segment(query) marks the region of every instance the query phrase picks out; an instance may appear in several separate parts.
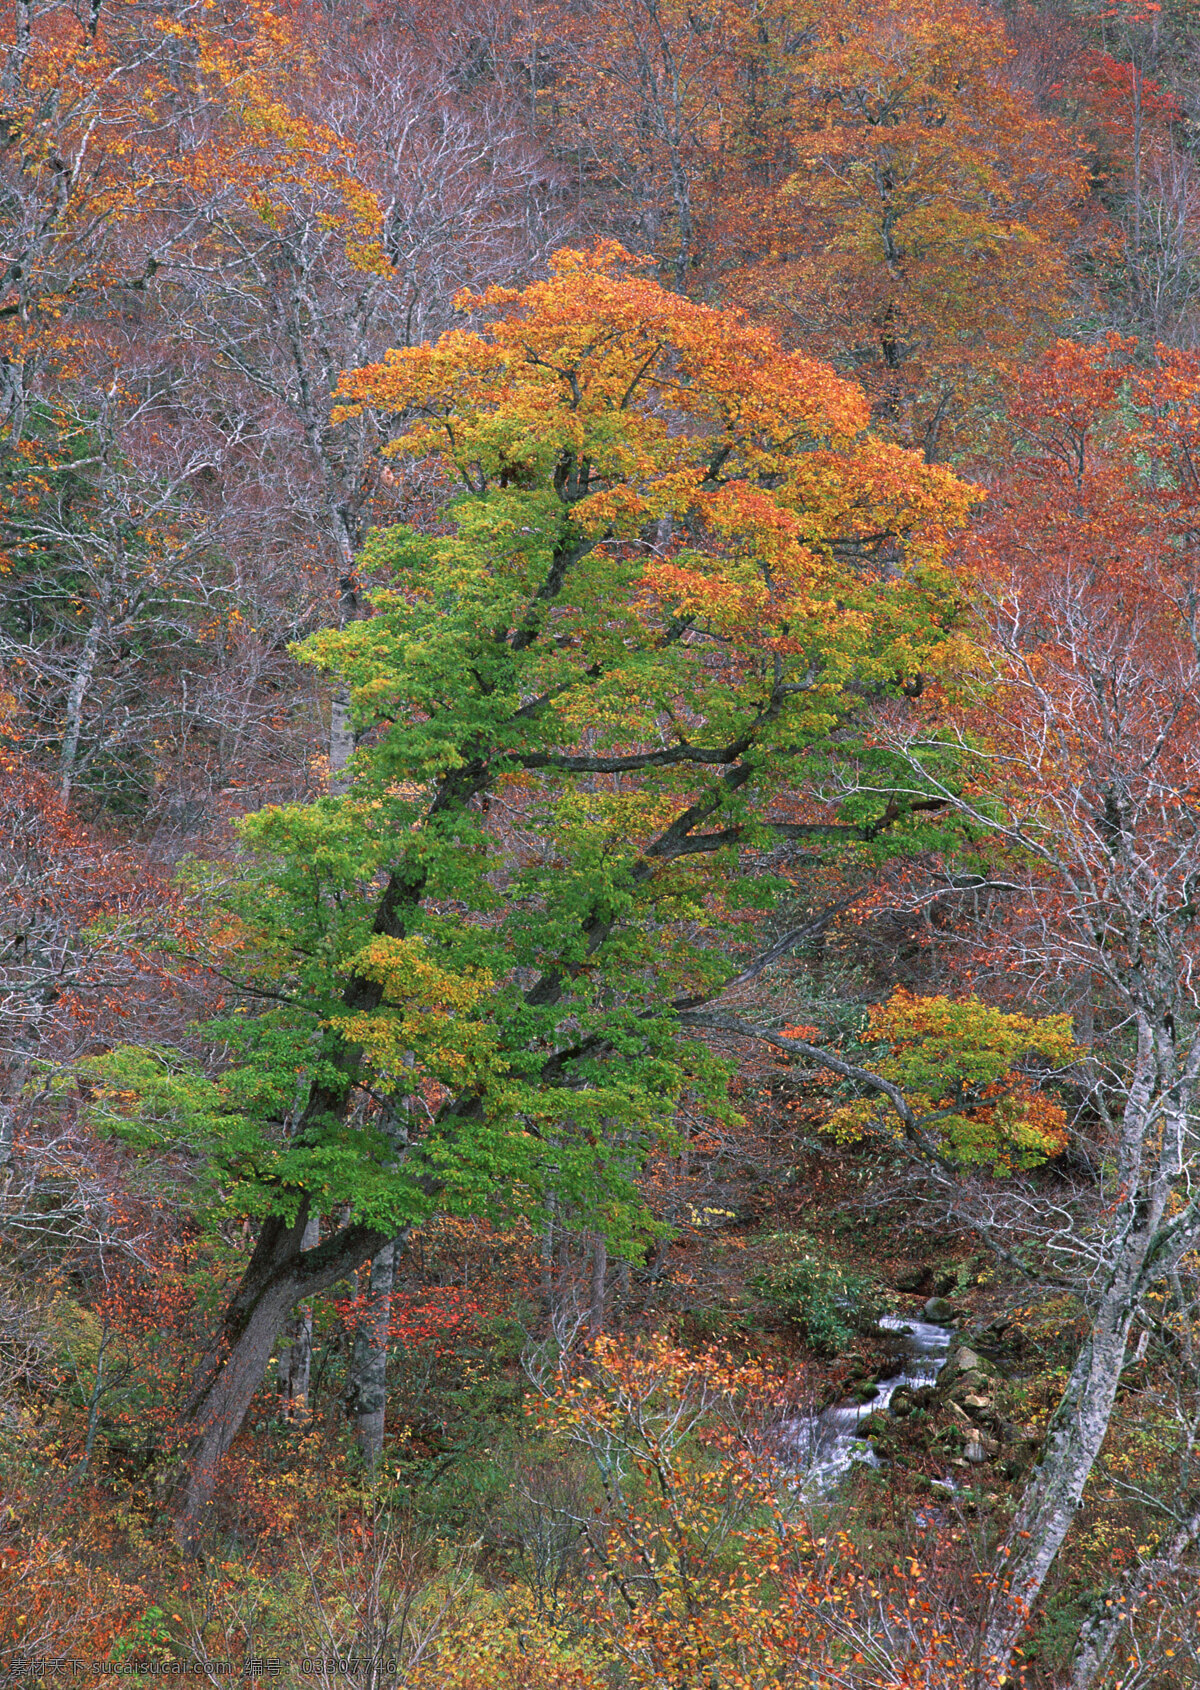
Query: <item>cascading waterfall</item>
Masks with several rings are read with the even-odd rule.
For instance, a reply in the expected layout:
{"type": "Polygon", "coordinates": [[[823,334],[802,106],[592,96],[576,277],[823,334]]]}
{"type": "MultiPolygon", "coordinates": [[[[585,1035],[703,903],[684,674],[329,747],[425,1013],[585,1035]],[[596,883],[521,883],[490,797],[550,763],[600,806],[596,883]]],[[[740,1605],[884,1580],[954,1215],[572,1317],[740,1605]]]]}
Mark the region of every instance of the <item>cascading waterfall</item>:
{"type": "Polygon", "coordinates": [[[829,1492],[844,1478],[855,1460],[878,1466],[878,1460],[868,1442],[855,1436],[861,1422],[871,1414],[886,1413],[893,1396],[903,1387],[914,1391],[933,1384],[948,1356],[952,1332],[945,1326],[903,1315],[885,1315],[878,1325],[904,1337],[904,1368],[893,1377],[879,1383],[876,1395],[868,1402],[840,1402],[815,1415],[800,1416],[779,1426],[779,1449],[792,1458],[803,1477],[805,1491],[820,1495],[829,1492]]]}

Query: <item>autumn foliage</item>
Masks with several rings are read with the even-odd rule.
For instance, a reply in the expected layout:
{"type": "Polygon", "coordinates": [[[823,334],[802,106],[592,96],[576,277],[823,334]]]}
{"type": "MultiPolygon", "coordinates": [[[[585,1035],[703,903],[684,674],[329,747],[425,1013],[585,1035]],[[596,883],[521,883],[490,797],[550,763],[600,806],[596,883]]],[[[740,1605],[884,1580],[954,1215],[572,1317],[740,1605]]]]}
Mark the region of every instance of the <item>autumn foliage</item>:
{"type": "Polygon", "coordinates": [[[138,1675],[293,1674],[332,1690],[1001,1690],[1177,1690],[1200,1657],[1189,1601],[1197,1554],[1200,965],[1200,190],[1192,122],[1193,4],[902,0],[203,1],[6,0],[0,24],[0,1679],[67,1655],[138,1675]],[[799,1435],[845,1454],[828,1485],[799,1470],[799,1435]]]}

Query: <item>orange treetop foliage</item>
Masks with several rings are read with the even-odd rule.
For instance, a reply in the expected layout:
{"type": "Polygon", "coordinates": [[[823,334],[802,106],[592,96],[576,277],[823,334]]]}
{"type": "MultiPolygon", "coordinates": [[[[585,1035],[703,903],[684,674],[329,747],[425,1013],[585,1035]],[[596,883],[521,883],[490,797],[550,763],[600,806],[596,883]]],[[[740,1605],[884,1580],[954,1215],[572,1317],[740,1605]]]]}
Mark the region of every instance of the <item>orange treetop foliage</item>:
{"type": "MultiPolygon", "coordinates": [[[[554,256],[551,279],[521,291],[499,287],[459,299],[460,307],[489,314],[486,335],[454,330],[432,345],[390,352],[385,362],[346,374],[341,386],[346,416],[368,406],[404,419],[389,451],[439,455],[472,492],[551,483],[587,532],[628,532],[634,524],[696,506],[726,545],[747,531],[785,573],[812,580],[813,548],[856,530],[865,542],[890,526],[908,533],[913,556],[937,554],[948,528],[960,523],[975,494],[950,476],[918,471],[910,455],[863,435],[870,413],[859,390],[827,366],[797,354],[783,354],[770,330],[665,292],[645,272],[645,264],[610,241],[591,254],[563,251],[554,256]],[[768,496],[754,484],[761,475],[786,476],[768,496]]],[[[701,597],[708,612],[739,619],[745,631],[757,628],[768,587],[736,567],[694,574],[670,562],[648,567],[653,584],[691,611],[701,597]]]]}
{"type": "Polygon", "coordinates": [[[731,254],[751,252],[732,282],[738,297],[779,324],[786,337],[858,376],[871,397],[877,423],[934,458],[962,443],[965,418],[996,402],[996,379],[1004,363],[1037,343],[1066,305],[1069,293],[1068,248],[1087,178],[1068,134],[1004,81],[1009,52],[1001,26],[966,4],[933,7],[920,0],[889,0],[883,5],[839,0],[807,16],[806,88],[794,113],[798,167],[766,205],[752,189],[724,236],[731,254]]]}

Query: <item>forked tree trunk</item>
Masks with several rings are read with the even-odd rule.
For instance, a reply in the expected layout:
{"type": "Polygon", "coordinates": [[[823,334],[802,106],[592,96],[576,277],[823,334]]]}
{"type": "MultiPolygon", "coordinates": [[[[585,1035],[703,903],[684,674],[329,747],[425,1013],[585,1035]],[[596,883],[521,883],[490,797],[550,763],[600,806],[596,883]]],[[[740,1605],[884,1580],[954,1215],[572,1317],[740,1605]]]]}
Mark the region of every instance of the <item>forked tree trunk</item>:
{"type": "Polygon", "coordinates": [[[287,1318],[297,1303],[328,1288],[389,1241],[387,1236],[364,1226],[349,1226],[308,1252],[301,1248],[309,1217],[303,1206],[294,1223],[268,1216],[241,1283],[228,1308],[221,1342],[202,1365],[179,1423],[182,1445],[177,1461],[181,1470],[173,1496],[176,1539],[189,1552],[196,1549],[216,1482],[219,1465],[242,1424],[287,1318]]]}

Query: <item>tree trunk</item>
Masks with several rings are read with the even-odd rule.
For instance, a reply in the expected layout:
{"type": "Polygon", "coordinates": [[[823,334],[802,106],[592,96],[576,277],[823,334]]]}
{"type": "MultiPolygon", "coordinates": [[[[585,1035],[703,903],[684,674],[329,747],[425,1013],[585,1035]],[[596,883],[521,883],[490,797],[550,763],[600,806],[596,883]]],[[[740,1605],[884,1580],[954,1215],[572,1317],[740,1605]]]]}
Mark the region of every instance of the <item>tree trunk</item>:
{"type": "Polygon", "coordinates": [[[332,696],[330,710],[329,754],[330,774],[330,795],[343,796],[349,789],[350,782],[346,775],[347,766],[355,748],[355,737],[352,724],[350,695],[345,688],[337,688],[332,696]]]}
{"type": "MultiPolygon", "coordinates": [[[[305,1302],[298,1307],[291,1321],[290,1342],[281,1353],[279,1363],[279,1380],[284,1416],[289,1419],[303,1418],[307,1414],[311,1372],[313,1320],[311,1303],[305,1302]]],[[[300,1245],[302,1253],[312,1250],[320,1242],[320,1215],[312,1213],[307,1221],[300,1245]]]]}
{"type": "Polygon", "coordinates": [[[388,1242],[387,1236],[364,1226],[349,1226],[308,1252],[302,1248],[309,1215],[304,1205],[293,1224],[273,1215],[265,1220],[252,1258],[226,1313],[222,1341],[203,1362],[179,1424],[183,1445],[178,1458],[182,1470],[173,1498],[176,1540],[189,1552],[196,1549],[222,1459],[236,1435],[262,1379],[281,1330],[297,1301],[323,1291],[388,1242]]]}
{"type": "Polygon", "coordinates": [[[554,1302],[554,1289],[555,1197],[551,1192],[547,1197],[548,1212],[540,1244],[540,1291],[543,1315],[548,1324],[552,1321],[554,1302]]]}
{"type": "Polygon", "coordinates": [[[997,1587],[983,1642],[983,1659],[1001,1675],[1006,1672],[1018,1641],[1048,1573],[1074,1519],[1084,1489],[1108,1429],[1139,1298],[1139,1281],[1152,1238],[1140,1230],[1127,1234],[1100,1301],[1089,1336],[1081,1350],[1061,1400],[1048,1426],[1044,1447],[1009,1534],[1004,1578],[997,1587]]]}
{"type": "Polygon", "coordinates": [[[1164,1550],[1153,1558],[1130,1569],[1117,1584],[1102,1608],[1091,1614],[1082,1627],[1073,1659],[1069,1690],[1092,1690],[1105,1673],[1122,1630],[1137,1614],[1151,1589],[1176,1572],[1183,1556],[1200,1534],[1200,1510],[1198,1506],[1181,1522],[1164,1550]]]}
{"type": "Polygon", "coordinates": [[[95,673],[102,634],[107,620],[107,609],[110,596],[108,580],[103,583],[99,601],[95,608],[78,666],[68,689],[65,726],[60,757],[60,796],[65,805],[70,799],[82,730],[84,703],[95,673]]]}
{"type": "Polygon", "coordinates": [[[606,1236],[596,1231],[592,1238],[591,1289],[589,1319],[589,1338],[594,1339],[600,1335],[603,1330],[605,1310],[605,1293],[608,1257],[606,1236]]]}
{"type": "Polygon", "coordinates": [[[368,1466],[373,1470],[382,1454],[386,1404],[386,1371],[392,1295],[395,1275],[395,1246],[389,1242],[375,1256],[371,1264],[367,1302],[357,1326],[353,1358],[346,1388],[347,1407],[354,1420],[358,1445],[368,1466]]]}

